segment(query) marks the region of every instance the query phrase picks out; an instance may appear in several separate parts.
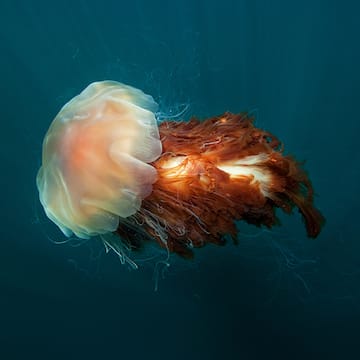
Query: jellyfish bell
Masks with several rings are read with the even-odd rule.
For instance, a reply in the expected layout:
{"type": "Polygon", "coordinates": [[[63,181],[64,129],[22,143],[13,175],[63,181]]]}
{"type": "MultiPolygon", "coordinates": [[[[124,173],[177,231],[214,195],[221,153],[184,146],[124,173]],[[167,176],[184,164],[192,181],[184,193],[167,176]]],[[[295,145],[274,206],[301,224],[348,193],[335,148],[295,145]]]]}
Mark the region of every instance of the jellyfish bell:
{"type": "Polygon", "coordinates": [[[152,184],[157,180],[157,173],[154,167],[148,164],[160,156],[162,149],[157,123],[154,113],[158,107],[152,97],[135,88],[113,81],[93,82],[82,92],[66,104],[52,122],[43,143],[42,165],[37,176],[37,184],[41,202],[47,215],[62,231],[67,236],[74,234],[80,238],[86,238],[115,231],[118,226],[120,217],[125,218],[134,214],[139,210],[142,200],[152,192],[152,184]]]}

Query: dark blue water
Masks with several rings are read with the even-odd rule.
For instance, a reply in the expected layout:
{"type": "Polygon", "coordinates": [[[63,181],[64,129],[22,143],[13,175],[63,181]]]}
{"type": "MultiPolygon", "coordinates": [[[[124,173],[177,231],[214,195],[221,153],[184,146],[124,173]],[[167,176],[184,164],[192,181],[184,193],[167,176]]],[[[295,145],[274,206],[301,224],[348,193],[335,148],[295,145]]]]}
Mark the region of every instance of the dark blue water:
{"type": "Polygon", "coordinates": [[[101,1],[89,0],[37,1],[5,0],[0,3],[1,148],[0,337],[0,359],[56,358],[65,359],[264,359],[314,359],[360,359],[359,338],[360,298],[359,185],[360,181],[359,140],[360,129],[358,112],[360,93],[359,5],[354,1],[267,1],[263,0],[215,1],[101,1]],[[316,202],[327,218],[327,224],[317,240],[307,240],[299,215],[281,216],[282,226],[271,231],[263,231],[239,224],[240,246],[210,247],[199,250],[193,263],[171,258],[170,267],[154,267],[153,261],[142,262],[139,270],[131,271],[112,254],[105,255],[96,242],[78,247],[53,244],[64,239],[44,215],[38,201],[35,178],[40,162],[42,137],[60,107],[91,81],[112,79],[138,87],[153,95],[164,113],[204,117],[228,111],[250,110],[257,116],[257,125],[274,133],[285,143],[285,150],[305,161],[317,193],[316,202]]]}

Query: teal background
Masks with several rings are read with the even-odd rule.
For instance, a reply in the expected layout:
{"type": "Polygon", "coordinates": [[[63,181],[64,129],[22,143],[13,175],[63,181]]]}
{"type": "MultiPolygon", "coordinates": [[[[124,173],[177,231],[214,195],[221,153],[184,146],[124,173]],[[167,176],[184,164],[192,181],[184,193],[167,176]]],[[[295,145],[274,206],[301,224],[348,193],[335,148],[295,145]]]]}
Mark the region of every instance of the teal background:
{"type": "Polygon", "coordinates": [[[360,170],[359,151],[360,50],[359,43],[359,5],[354,1],[216,0],[202,1],[103,1],[87,0],[41,1],[3,0],[0,4],[1,158],[0,309],[0,358],[118,359],[250,359],[359,358],[360,282],[359,199],[360,170]],[[257,117],[256,124],[276,134],[285,144],[285,151],[305,161],[317,193],[316,203],[327,218],[327,224],[317,240],[307,240],[300,216],[281,216],[282,226],[266,232],[239,223],[239,246],[207,247],[198,251],[193,263],[172,258],[168,267],[156,263],[163,255],[152,250],[157,259],[141,262],[139,271],[131,271],[112,254],[105,254],[95,241],[78,247],[53,244],[65,238],[46,218],[39,204],[35,180],[41,157],[41,142],[50,123],[62,105],[92,81],[114,79],[142,89],[153,96],[160,106],[162,116],[204,117],[224,112],[249,110],[257,117]]]}

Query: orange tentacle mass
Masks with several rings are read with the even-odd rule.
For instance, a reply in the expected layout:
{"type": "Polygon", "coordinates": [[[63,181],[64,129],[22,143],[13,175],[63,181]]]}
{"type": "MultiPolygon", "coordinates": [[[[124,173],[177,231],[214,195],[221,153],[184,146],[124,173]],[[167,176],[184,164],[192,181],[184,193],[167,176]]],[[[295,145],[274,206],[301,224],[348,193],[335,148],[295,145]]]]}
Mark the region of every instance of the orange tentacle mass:
{"type": "Polygon", "coordinates": [[[236,243],[236,232],[235,221],[242,220],[255,225],[270,227],[277,224],[275,209],[280,208],[289,214],[294,207],[298,208],[303,217],[309,237],[316,237],[320,232],[324,219],[320,212],[313,206],[313,189],[310,181],[298,162],[290,156],[282,155],[281,142],[271,134],[253,126],[253,120],[244,113],[239,114],[226,113],[221,116],[210,118],[204,121],[193,119],[188,122],[163,122],[159,128],[163,150],[161,157],[152,164],[158,171],[158,179],[150,196],[144,199],[140,211],[125,223],[119,224],[118,234],[136,248],[139,244],[129,234],[140,225],[144,235],[156,239],[160,245],[185,257],[192,257],[191,247],[202,247],[207,243],[224,244],[225,236],[230,235],[236,243]]]}

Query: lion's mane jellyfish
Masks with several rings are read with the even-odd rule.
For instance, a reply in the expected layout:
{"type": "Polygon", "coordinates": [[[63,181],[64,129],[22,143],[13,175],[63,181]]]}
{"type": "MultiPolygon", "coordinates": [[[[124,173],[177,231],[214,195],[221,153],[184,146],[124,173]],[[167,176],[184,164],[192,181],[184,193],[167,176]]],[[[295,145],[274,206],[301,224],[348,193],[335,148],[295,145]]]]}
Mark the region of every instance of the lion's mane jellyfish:
{"type": "Polygon", "coordinates": [[[179,121],[164,121],[158,126],[155,115],[157,105],[152,97],[137,89],[112,81],[91,83],[86,89],[63,107],[51,125],[44,139],[42,162],[37,178],[40,199],[48,217],[57,224],[66,236],[74,235],[85,239],[99,234],[107,249],[112,248],[122,259],[129,260],[124,251],[140,249],[145,242],[156,241],[160,246],[187,258],[192,257],[192,247],[202,247],[208,243],[223,244],[228,236],[237,241],[236,221],[242,220],[254,225],[270,227],[278,223],[275,211],[279,208],[288,213],[297,207],[304,220],[308,236],[316,238],[325,219],[313,204],[313,189],[308,176],[293,157],[283,155],[282,145],[277,138],[268,132],[255,127],[252,118],[245,113],[233,114],[228,112],[202,121],[194,118],[187,122],[179,121]]]}

